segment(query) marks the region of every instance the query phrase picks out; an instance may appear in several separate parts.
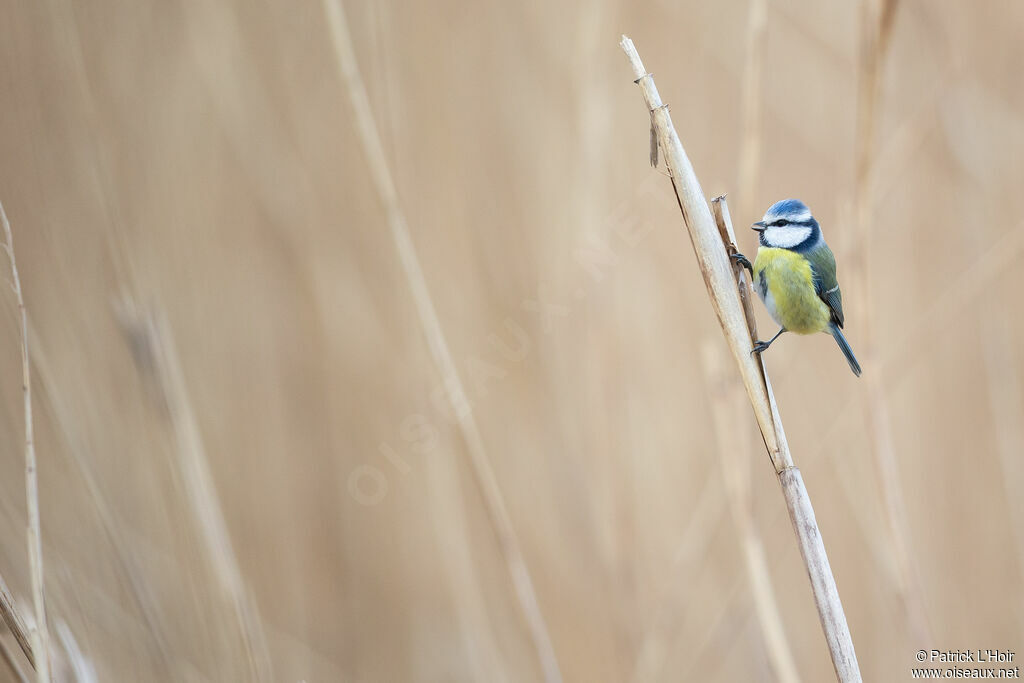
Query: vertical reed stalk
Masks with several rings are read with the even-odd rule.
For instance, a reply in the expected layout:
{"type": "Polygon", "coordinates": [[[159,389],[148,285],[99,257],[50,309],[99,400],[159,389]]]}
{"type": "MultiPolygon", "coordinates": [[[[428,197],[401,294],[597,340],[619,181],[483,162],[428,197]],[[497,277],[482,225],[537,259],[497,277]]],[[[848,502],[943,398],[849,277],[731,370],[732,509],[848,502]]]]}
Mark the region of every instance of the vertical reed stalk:
{"type": "Polygon", "coordinates": [[[742,431],[736,427],[744,417],[742,390],[733,381],[727,370],[724,354],[718,345],[707,339],[703,349],[703,361],[710,398],[710,404],[725,491],[744,562],[747,579],[768,660],[776,680],[782,683],[798,683],[800,679],[793,654],[784,628],[771,578],[764,545],[754,522],[748,452],[742,431]]]}
{"type": "MultiPolygon", "coordinates": [[[[982,330],[984,359],[992,421],[991,429],[996,443],[996,452],[1002,473],[999,478],[1003,484],[1008,508],[1008,521],[1014,537],[1008,544],[1013,546],[1018,560],[1018,570],[1024,578],[1024,500],[1019,493],[1024,487],[1024,461],[1020,458],[1021,446],[1024,441],[1024,425],[1021,420],[1024,410],[1024,388],[1021,384],[1019,367],[1015,357],[1015,349],[1019,347],[1019,342],[1015,340],[1013,328],[1005,316],[1005,309],[994,300],[982,309],[979,324],[982,330]]],[[[1024,626],[1024,612],[1016,610],[1020,626],[1024,626]]]]}
{"type": "MultiPolygon", "coordinates": [[[[77,477],[92,501],[104,532],[113,550],[113,558],[121,572],[125,588],[131,595],[153,639],[157,657],[164,674],[170,676],[173,669],[171,649],[166,634],[166,626],[159,613],[152,590],[139,566],[133,545],[120,528],[119,518],[108,504],[92,468],[84,437],[75,431],[71,406],[62,392],[57,371],[51,363],[50,357],[41,343],[32,346],[33,369],[37,387],[44,409],[48,409],[60,434],[74,470],[73,476],[77,477]]],[[[31,317],[28,318],[28,328],[31,335],[36,337],[31,317]]]]}
{"type": "Polygon", "coordinates": [[[745,64],[743,74],[742,101],[742,120],[741,143],[738,168],[739,211],[744,216],[753,214],[753,203],[756,197],[761,151],[761,86],[763,42],[767,24],[767,0],[750,0],[747,30],[745,64]]]}
{"type": "MultiPolygon", "coordinates": [[[[657,131],[659,145],[665,156],[675,192],[712,304],[741,375],[768,453],[779,480],[809,578],[824,633],[838,680],[843,682],[862,681],[852,640],[808,494],[799,471],[794,465],[768,378],[759,357],[753,355],[752,331],[748,324],[735,272],[723,240],[693,169],[674,129],[667,106],[663,104],[652,77],[646,70],[631,40],[623,35],[621,45],[628,58],[657,131]]],[[[744,287],[748,299],[750,287],[744,287]]]]}
{"type": "Polygon", "coordinates": [[[174,433],[177,457],[175,464],[178,469],[189,504],[188,509],[199,532],[207,558],[212,567],[217,586],[229,604],[246,654],[250,680],[260,682],[273,680],[272,666],[258,610],[248,591],[236,556],[210,469],[197,418],[185,381],[184,374],[169,327],[162,315],[141,310],[129,302],[121,310],[121,322],[124,330],[146,355],[145,361],[150,363],[174,433]]]}
{"type": "Polygon", "coordinates": [[[6,640],[0,638],[0,657],[11,671],[18,683],[28,683],[28,679],[22,670],[15,657],[14,653],[6,640]]]}
{"type": "Polygon", "coordinates": [[[887,399],[882,384],[883,372],[872,362],[876,357],[872,318],[868,315],[873,299],[870,259],[873,231],[872,215],[876,205],[875,192],[877,123],[882,74],[898,4],[898,0],[862,0],[858,88],[855,195],[858,246],[854,262],[860,314],[858,318],[865,367],[876,366],[876,370],[865,374],[862,399],[876,472],[891,537],[896,567],[897,590],[916,642],[933,642],[925,608],[919,573],[911,547],[911,537],[899,468],[894,451],[887,399]]]}
{"type": "Polygon", "coordinates": [[[478,485],[529,631],[546,683],[561,683],[562,677],[555,652],[526,561],[472,411],[458,409],[469,403],[430,294],[386,158],[363,80],[357,63],[345,13],[339,0],[323,0],[338,67],[353,107],[356,127],[372,179],[384,207],[395,244],[435,366],[449,388],[448,395],[457,418],[459,428],[467,449],[473,474],[478,485]]]}
{"type": "Polygon", "coordinates": [[[34,652],[38,654],[35,663],[37,682],[50,683],[50,641],[46,614],[37,471],[32,413],[31,384],[30,380],[27,317],[15,256],[11,228],[5,212],[0,203],[0,216],[5,236],[5,249],[10,260],[12,275],[12,284],[16,297],[19,316],[25,425],[25,472],[28,519],[28,550],[33,601],[36,624],[28,629],[34,652]]]}
{"type": "MultiPolygon", "coordinates": [[[[701,493],[688,519],[674,554],[669,573],[670,579],[666,587],[658,591],[657,606],[638,644],[630,683],[643,683],[653,680],[660,680],[674,635],[686,628],[686,617],[693,617],[692,613],[685,610],[685,587],[670,577],[692,573],[707,553],[717,530],[716,524],[722,517],[721,498],[710,484],[710,476],[706,482],[698,487],[701,493]]],[[[687,679],[681,672],[675,672],[681,681],[687,679]]]]}
{"type": "Polygon", "coordinates": [[[28,630],[23,618],[16,608],[13,598],[2,576],[0,576],[0,615],[11,632],[33,669],[36,667],[35,656],[28,630]]]}

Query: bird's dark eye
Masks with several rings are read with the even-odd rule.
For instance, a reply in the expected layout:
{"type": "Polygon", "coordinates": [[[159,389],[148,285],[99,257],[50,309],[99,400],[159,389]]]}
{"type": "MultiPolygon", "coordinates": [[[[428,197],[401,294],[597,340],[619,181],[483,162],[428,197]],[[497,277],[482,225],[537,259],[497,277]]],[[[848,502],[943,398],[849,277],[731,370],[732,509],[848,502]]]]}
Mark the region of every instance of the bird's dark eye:
{"type": "Polygon", "coordinates": [[[789,221],[785,219],[778,219],[771,224],[774,226],[783,226],[787,225],[789,221]]]}

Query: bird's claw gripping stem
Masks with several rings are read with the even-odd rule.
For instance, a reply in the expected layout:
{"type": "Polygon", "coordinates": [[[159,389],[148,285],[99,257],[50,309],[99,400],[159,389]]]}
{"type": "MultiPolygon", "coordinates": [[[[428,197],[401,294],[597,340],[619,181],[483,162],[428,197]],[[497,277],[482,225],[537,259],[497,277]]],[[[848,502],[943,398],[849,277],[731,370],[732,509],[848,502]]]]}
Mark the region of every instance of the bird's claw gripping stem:
{"type": "Polygon", "coordinates": [[[752,350],[751,355],[755,354],[759,354],[768,349],[770,345],[786,331],[786,328],[782,327],[771,339],[766,342],[760,340],[755,343],[752,350]]]}
{"type": "Polygon", "coordinates": [[[741,266],[745,268],[749,271],[752,277],[752,265],[749,259],[739,252],[730,254],[730,258],[737,262],[741,266]]]}

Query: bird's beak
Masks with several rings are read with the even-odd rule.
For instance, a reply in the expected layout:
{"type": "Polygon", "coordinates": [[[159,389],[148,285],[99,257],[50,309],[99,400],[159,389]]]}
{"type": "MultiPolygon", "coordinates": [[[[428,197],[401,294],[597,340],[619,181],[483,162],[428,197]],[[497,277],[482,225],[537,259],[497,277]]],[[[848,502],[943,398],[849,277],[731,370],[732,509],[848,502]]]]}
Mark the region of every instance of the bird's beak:
{"type": "Polygon", "coordinates": [[[758,221],[751,224],[751,229],[759,232],[763,232],[767,226],[764,221],[758,221]]]}

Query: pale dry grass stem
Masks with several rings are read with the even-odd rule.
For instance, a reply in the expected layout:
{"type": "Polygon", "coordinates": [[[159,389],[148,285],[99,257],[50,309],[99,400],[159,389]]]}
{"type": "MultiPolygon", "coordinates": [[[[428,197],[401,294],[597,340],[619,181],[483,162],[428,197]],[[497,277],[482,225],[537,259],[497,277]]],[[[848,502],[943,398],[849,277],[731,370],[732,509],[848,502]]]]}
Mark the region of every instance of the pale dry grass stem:
{"type": "MultiPolygon", "coordinates": [[[[1024,498],[1019,494],[1024,488],[1024,461],[1020,458],[1021,446],[1024,442],[1024,424],[1020,421],[1024,411],[1024,389],[1020,381],[1019,365],[1016,360],[1013,333],[1011,326],[1004,317],[1005,313],[999,306],[991,305],[982,308],[985,369],[988,377],[987,386],[992,414],[992,430],[996,443],[996,453],[1002,473],[1001,479],[1009,509],[1009,522],[1014,533],[1013,546],[1018,558],[1018,571],[1024,575],[1024,498]]],[[[1024,613],[1018,612],[1018,616],[1024,623],[1024,613]]]]}
{"type": "Polygon", "coordinates": [[[763,39],[766,32],[768,0],[749,0],[745,61],[742,78],[742,119],[741,142],[738,166],[738,191],[740,216],[753,215],[753,203],[756,197],[761,154],[762,70],[763,39]]]}
{"type": "Polygon", "coordinates": [[[955,323],[958,317],[963,316],[966,307],[977,303],[978,299],[989,292],[995,280],[1012,268],[1019,265],[1019,259],[1024,253],[1024,222],[1019,222],[981,255],[953,278],[945,280],[948,284],[939,291],[927,306],[919,308],[905,327],[906,331],[880,358],[879,373],[890,387],[903,379],[909,367],[923,355],[918,352],[921,346],[943,329],[955,323]]]}
{"type": "Polygon", "coordinates": [[[35,655],[27,626],[16,605],[13,597],[4,579],[0,575],[0,613],[5,623],[32,667],[35,668],[35,655]]]}
{"type": "MultiPolygon", "coordinates": [[[[916,311],[897,342],[889,345],[885,353],[879,355],[877,372],[883,377],[886,390],[891,391],[906,380],[915,361],[922,355],[916,351],[939,331],[964,314],[964,309],[990,290],[995,280],[1013,266],[1024,251],[1024,224],[1018,224],[969,265],[948,282],[933,298],[931,304],[916,311]]],[[[819,444],[813,451],[822,451],[837,438],[841,428],[848,423],[856,404],[863,397],[853,396],[836,414],[835,419],[820,430],[819,444]]]]}
{"type": "Polygon", "coordinates": [[[187,508],[200,535],[207,560],[211,565],[219,592],[228,602],[245,649],[251,681],[273,681],[273,673],[258,611],[246,586],[233,546],[210,469],[198,422],[186,384],[184,375],[168,324],[160,312],[144,310],[130,300],[126,300],[118,312],[122,327],[133,347],[140,355],[139,361],[151,370],[168,416],[174,436],[177,456],[175,462],[189,504],[187,508]]]}
{"type": "Polygon", "coordinates": [[[441,378],[446,384],[458,425],[469,455],[471,466],[514,587],[517,600],[527,623],[546,683],[559,683],[562,679],[556,655],[525,558],[472,411],[465,408],[469,403],[432,300],[399,200],[356,58],[344,10],[338,0],[323,0],[338,68],[352,104],[356,126],[371,176],[387,215],[387,220],[433,361],[441,378]]]}
{"type": "MultiPolygon", "coordinates": [[[[166,673],[171,673],[173,656],[165,631],[165,626],[159,614],[152,588],[139,565],[137,554],[108,502],[94,473],[80,434],[76,433],[74,413],[59,385],[57,374],[44,347],[36,343],[31,350],[34,370],[44,407],[48,407],[68,453],[76,475],[93,504],[103,531],[113,551],[113,557],[125,581],[125,586],[134,601],[151,636],[158,660],[166,673]]],[[[34,331],[31,317],[28,330],[34,331]]]]}
{"type": "MultiPolygon", "coordinates": [[[[785,508],[772,489],[749,412],[734,423],[744,458],[719,462],[721,423],[737,410],[738,378],[717,398],[704,388],[700,341],[723,343],[662,177],[644,164],[650,115],[640,110],[606,29],[624,19],[664,54],[646,56],[709,200],[727,188],[742,251],[757,249],[748,225],[772,199],[797,194],[817,206],[847,294],[850,338],[867,374],[854,381],[827,337],[785,337],[763,357],[828,549],[865,678],[907,678],[918,637],[904,556],[914,560],[934,641],[946,647],[1010,646],[1024,624],[1024,462],[1018,457],[1024,414],[1024,305],[1015,276],[1024,251],[1019,185],[1024,179],[1024,105],[1013,66],[1024,58],[1022,2],[985,13],[969,3],[658,2],[638,15],[625,3],[341,3],[396,196],[522,550],[565,681],[779,680],[751,584],[759,553],[745,539],[748,495],[797,672],[806,681],[834,680],[785,508]],[[896,457],[908,533],[900,550],[877,455],[896,457]],[[862,3],[870,26],[891,25],[881,48],[859,49],[862,3]],[[479,394],[478,358],[505,371],[479,394]]],[[[62,636],[63,619],[102,680],[248,681],[254,678],[235,609],[221,586],[184,486],[178,441],[152,367],[133,368],[110,305],[120,291],[165,309],[244,587],[259,610],[276,681],[543,680],[539,651],[473,469],[473,447],[452,412],[420,313],[349,99],[321,1],[300,12],[277,3],[143,3],[14,3],[4,21],[0,187],[10,215],[25,302],[40,516],[51,679],[65,683],[92,675],[62,636]],[[354,471],[384,475],[373,504],[349,495],[354,471]],[[434,428],[428,444],[405,430],[414,411],[434,428]],[[302,452],[302,468],[280,455],[288,449],[302,452]]],[[[5,436],[0,517],[8,626],[0,626],[0,681],[35,680],[30,630],[36,624],[27,547],[19,313],[12,293],[4,299],[0,430],[5,436]]]]}
{"type": "Polygon", "coordinates": [[[82,652],[72,631],[64,621],[58,619],[56,625],[56,632],[65,653],[64,664],[68,671],[69,678],[77,683],[98,683],[98,678],[93,664],[82,652]]]}
{"type": "Polygon", "coordinates": [[[873,363],[876,359],[873,320],[869,313],[874,302],[870,269],[872,246],[872,215],[876,205],[875,190],[877,122],[883,72],[899,0],[865,0],[861,6],[861,30],[859,59],[855,191],[855,211],[858,242],[854,267],[854,282],[858,284],[859,336],[865,368],[876,364],[875,370],[865,373],[861,407],[867,419],[867,427],[892,543],[898,582],[897,589],[908,617],[916,642],[933,642],[919,574],[911,545],[911,537],[900,472],[893,445],[892,428],[880,364],[873,363]]]}
{"type": "Polygon", "coordinates": [[[6,638],[0,637],[0,657],[19,683],[28,683],[29,679],[22,669],[15,654],[6,638]]]}
{"type": "Polygon", "coordinates": [[[667,585],[657,592],[656,608],[654,614],[640,639],[630,681],[636,683],[658,680],[663,670],[674,634],[684,629],[680,615],[686,616],[684,590],[689,587],[679,582],[675,577],[695,574],[697,560],[704,556],[714,537],[718,524],[722,518],[722,499],[709,477],[699,488],[701,492],[678,543],[671,563],[667,585]]]}
{"type": "MultiPolygon", "coordinates": [[[[646,70],[631,40],[623,35],[621,45],[629,60],[635,77],[658,131],[659,145],[665,156],[676,195],[712,305],[740,372],[767,450],[780,483],[808,575],[837,678],[842,682],[862,680],[848,626],[808,494],[799,471],[794,465],[766,372],[759,356],[752,355],[753,339],[736,278],[735,264],[729,257],[726,244],[672,123],[667,106],[663,104],[652,77],[646,70]]],[[[731,226],[726,221],[721,230],[732,239],[731,226]]],[[[749,286],[743,286],[744,296],[752,298],[749,286]]]]}
{"type": "MultiPolygon", "coordinates": [[[[734,523],[741,531],[743,549],[751,587],[755,594],[756,611],[773,668],[780,680],[789,681],[799,680],[774,601],[762,545],[753,527],[745,525],[748,515],[741,516],[737,506],[744,508],[750,501],[741,502],[742,491],[749,493],[750,461],[733,458],[727,463],[722,461],[723,474],[729,478],[726,486],[734,523]],[[767,598],[758,592],[767,589],[767,598]]],[[[761,112],[762,50],[760,46],[767,27],[767,0],[750,0],[748,8],[745,55],[741,85],[742,111],[741,143],[738,164],[738,181],[741,215],[752,213],[757,190],[761,150],[761,112]]],[[[752,333],[756,338],[756,323],[751,302],[744,294],[748,291],[741,285],[741,293],[745,316],[752,333]]],[[[721,215],[729,210],[724,201],[715,200],[712,205],[719,228],[726,224],[721,215]]],[[[656,160],[658,143],[652,115],[651,158],[656,160]]],[[[712,488],[704,486],[701,501],[710,500],[712,488]]],[[[663,659],[666,645],[648,650],[661,653],[663,659]]],[[[746,274],[739,268],[738,277],[745,278],[746,274]]],[[[666,638],[652,638],[653,642],[663,642],[666,638]]],[[[679,573],[674,565],[671,576],[679,573]]],[[[723,458],[726,450],[720,443],[723,458]]],[[[689,660],[695,664],[696,656],[689,660]]],[[[633,680],[649,680],[639,678],[635,676],[633,680]]],[[[738,582],[732,592],[737,592],[738,582]]],[[[725,616],[725,609],[718,614],[725,616]]]]}
{"type": "MultiPolygon", "coordinates": [[[[992,245],[979,257],[954,277],[948,279],[946,285],[936,293],[931,304],[916,311],[899,338],[878,355],[876,372],[881,376],[885,391],[891,394],[908,379],[916,362],[924,360],[918,350],[943,329],[968,314],[964,309],[978,302],[979,297],[992,291],[995,280],[1013,267],[1024,252],[1024,224],[1018,224],[992,245]]],[[[1004,338],[986,338],[985,359],[990,381],[999,373],[1005,384],[988,388],[993,412],[1000,416],[993,421],[1001,456],[1013,441],[1008,435],[1021,431],[1018,416],[1021,411],[1014,412],[1013,386],[1019,386],[1012,363],[1001,367],[995,359],[1011,360],[1000,347],[1007,342],[1004,338]]],[[[808,452],[811,457],[828,457],[835,461],[836,450],[830,446],[843,437],[843,430],[853,428],[856,405],[864,399],[855,393],[836,413],[836,417],[820,429],[817,444],[808,452]]],[[[892,552],[890,537],[873,531],[859,514],[853,517],[863,529],[864,537],[879,565],[898,578],[900,569],[892,552]]],[[[1016,460],[1004,458],[1001,464],[1012,479],[1005,484],[1014,488],[1013,480],[1024,482],[1024,473],[1015,464],[1016,460]]],[[[847,477],[839,476],[840,485],[849,502],[855,502],[859,494],[847,477]]],[[[1024,506],[1020,506],[1020,542],[1024,547],[1024,506]]],[[[990,335],[1001,327],[988,321],[990,335]]],[[[1021,550],[1021,567],[1024,572],[1024,550],[1021,550]]],[[[1020,496],[1010,496],[1007,500],[1018,501],[1020,496]]],[[[989,313],[998,320],[1000,312],[989,313]]],[[[1008,335],[1010,330],[1003,328],[1000,333],[1008,335]]]]}
{"type": "Polygon", "coordinates": [[[796,683],[800,680],[792,650],[783,625],[763,543],[754,522],[749,463],[750,449],[737,425],[746,419],[743,394],[727,367],[727,361],[718,343],[707,339],[702,348],[702,357],[708,391],[721,471],[732,520],[743,555],[746,574],[761,634],[771,667],[776,679],[783,683],[796,683]]]}
{"type": "Polygon", "coordinates": [[[5,236],[5,248],[10,261],[12,276],[12,284],[17,301],[21,340],[21,352],[25,429],[25,473],[28,520],[27,530],[31,585],[36,625],[29,628],[29,635],[36,655],[35,660],[36,678],[39,683],[47,683],[51,680],[50,671],[50,637],[47,624],[45,599],[37,468],[33,428],[29,346],[26,309],[16,262],[11,228],[2,204],[0,204],[0,216],[5,236]]]}

